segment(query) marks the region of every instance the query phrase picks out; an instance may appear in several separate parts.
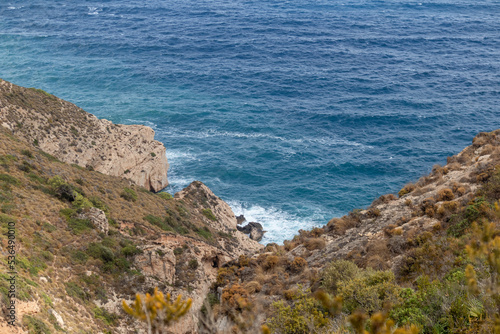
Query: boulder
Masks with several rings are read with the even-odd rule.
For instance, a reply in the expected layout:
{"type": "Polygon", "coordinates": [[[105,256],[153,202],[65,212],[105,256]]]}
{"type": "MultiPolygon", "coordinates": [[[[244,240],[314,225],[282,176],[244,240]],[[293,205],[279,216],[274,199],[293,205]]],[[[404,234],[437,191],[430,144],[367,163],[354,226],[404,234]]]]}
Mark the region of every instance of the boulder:
{"type": "Polygon", "coordinates": [[[237,226],[237,229],[241,232],[247,234],[249,234],[250,239],[257,241],[261,240],[265,232],[263,229],[263,226],[259,223],[255,222],[251,222],[246,225],[242,227],[243,226],[237,226]]]}
{"type": "Polygon", "coordinates": [[[109,223],[104,211],[94,207],[91,208],[85,209],[84,211],[77,215],[78,220],[79,219],[86,219],[90,220],[95,227],[100,231],[106,234],[107,236],[109,228],[109,223]]]}

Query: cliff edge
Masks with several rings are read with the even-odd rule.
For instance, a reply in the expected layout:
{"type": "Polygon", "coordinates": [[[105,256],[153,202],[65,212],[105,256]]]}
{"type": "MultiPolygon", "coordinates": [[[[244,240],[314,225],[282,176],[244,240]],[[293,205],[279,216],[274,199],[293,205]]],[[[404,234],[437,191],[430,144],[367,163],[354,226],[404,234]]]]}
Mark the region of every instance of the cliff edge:
{"type": "Polygon", "coordinates": [[[0,124],[24,141],[33,145],[67,163],[74,164],[109,175],[123,177],[131,180],[137,184],[157,193],[168,185],[167,172],[169,166],[166,156],[166,150],[163,144],[154,139],[154,130],[144,125],[126,125],[114,124],[107,120],[98,118],[73,104],[58,98],[39,89],[21,87],[0,79],[0,124]]]}

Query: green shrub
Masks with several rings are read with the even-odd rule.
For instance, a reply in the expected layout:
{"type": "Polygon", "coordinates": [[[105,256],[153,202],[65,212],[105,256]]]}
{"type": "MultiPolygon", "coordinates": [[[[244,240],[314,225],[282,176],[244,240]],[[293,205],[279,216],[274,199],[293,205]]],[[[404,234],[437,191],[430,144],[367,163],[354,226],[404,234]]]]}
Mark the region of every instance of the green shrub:
{"type": "Polygon", "coordinates": [[[166,200],[174,198],[173,197],[170,193],[166,192],[160,192],[159,194],[158,192],[158,196],[159,196],[164,199],[166,200]]]}
{"type": "Polygon", "coordinates": [[[73,233],[77,235],[90,230],[94,228],[94,226],[90,220],[86,219],[70,218],[68,221],[68,226],[73,233]]]}
{"type": "Polygon", "coordinates": [[[317,300],[310,296],[310,291],[300,288],[294,295],[294,301],[293,305],[288,305],[282,300],[275,302],[271,305],[272,311],[272,315],[267,322],[267,324],[272,331],[276,333],[291,334],[307,334],[312,333],[326,325],[328,321],[327,313],[323,311],[317,300]]]}
{"type": "Polygon", "coordinates": [[[59,160],[55,157],[43,151],[39,151],[38,153],[39,153],[50,161],[53,162],[62,162],[59,160]]]}
{"type": "Polygon", "coordinates": [[[45,184],[46,183],[46,179],[34,173],[29,173],[28,176],[30,179],[36,182],[41,184],[45,184]]]}
{"type": "Polygon", "coordinates": [[[90,243],[88,247],[86,253],[90,256],[97,259],[100,259],[106,263],[107,262],[112,262],[115,258],[113,251],[109,248],[101,244],[97,243],[90,243]]]}
{"type": "Polygon", "coordinates": [[[100,198],[96,196],[91,196],[93,197],[89,197],[89,200],[92,204],[92,206],[101,210],[107,215],[108,215],[110,210],[108,205],[100,198]]]}
{"type": "Polygon", "coordinates": [[[1,206],[0,211],[3,213],[9,214],[17,207],[13,204],[5,204],[1,206]]]}
{"type": "Polygon", "coordinates": [[[60,176],[57,175],[48,180],[48,184],[51,188],[52,191],[55,196],[62,200],[66,200],[71,202],[75,200],[76,196],[76,193],[72,186],[66,183],[60,176]]]}
{"type": "Polygon", "coordinates": [[[385,303],[389,303],[393,305],[400,303],[400,287],[395,282],[394,274],[390,271],[378,271],[368,270],[350,280],[342,281],[338,283],[338,292],[344,301],[344,309],[349,313],[360,308],[369,314],[383,309],[385,303]]]}
{"type": "Polygon", "coordinates": [[[17,186],[21,184],[21,182],[16,178],[10,175],[6,174],[0,174],[0,181],[2,181],[12,185],[17,186]]]}
{"type": "Polygon", "coordinates": [[[199,264],[197,260],[195,259],[191,259],[188,264],[188,267],[193,270],[196,270],[198,268],[199,264]]]}
{"type": "Polygon", "coordinates": [[[76,299],[87,300],[88,300],[90,296],[77,284],[73,282],[66,282],[65,285],[65,289],[68,295],[76,299]]]}
{"type": "Polygon", "coordinates": [[[73,202],[72,201],[72,206],[77,210],[90,208],[94,206],[93,205],[89,200],[79,193],[75,191],[75,198],[73,202]]]}
{"type": "Polygon", "coordinates": [[[79,250],[75,250],[70,253],[71,259],[77,263],[84,264],[85,264],[88,258],[88,255],[85,253],[79,250]]]}
{"type": "Polygon", "coordinates": [[[167,231],[172,230],[167,224],[161,217],[153,216],[155,215],[148,214],[148,215],[143,218],[143,219],[147,221],[151,224],[157,226],[163,230],[167,231]]]}
{"type": "Polygon", "coordinates": [[[51,334],[51,332],[48,326],[40,319],[36,317],[32,317],[28,315],[24,315],[22,319],[23,325],[27,327],[30,334],[51,334]]]}
{"type": "Polygon", "coordinates": [[[142,250],[137,247],[136,245],[130,244],[125,246],[121,249],[121,252],[125,257],[134,256],[142,253],[142,250]]]}
{"type": "Polygon", "coordinates": [[[217,221],[217,219],[210,208],[205,208],[207,209],[203,209],[202,212],[204,216],[213,221],[217,221]]]}
{"type": "Polygon", "coordinates": [[[33,154],[28,150],[21,150],[21,154],[22,154],[30,158],[33,158],[33,154]]]}
{"type": "Polygon", "coordinates": [[[137,199],[138,198],[136,193],[133,189],[126,187],[125,187],[120,195],[120,197],[121,197],[128,201],[133,201],[134,203],[137,199]]]}
{"type": "Polygon", "coordinates": [[[202,229],[197,229],[196,232],[199,235],[204,238],[208,240],[210,240],[212,239],[212,235],[210,231],[207,227],[203,227],[202,229]]]}
{"type": "Polygon", "coordinates": [[[330,263],[323,271],[321,275],[322,279],[322,285],[324,289],[328,292],[335,294],[337,292],[338,284],[342,282],[351,280],[360,275],[361,269],[357,267],[357,265],[352,262],[344,260],[335,260],[330,263]]]}
{"type": "Polygon", "coordinates": [[[96,319],[100,319],[101,320],[106,324],[111,326],[116,324],[118,320],[118,315],[111,313],[110,313],[105,309],[97,307],[96,306],[93,310],[94,316],[96,319]]]}

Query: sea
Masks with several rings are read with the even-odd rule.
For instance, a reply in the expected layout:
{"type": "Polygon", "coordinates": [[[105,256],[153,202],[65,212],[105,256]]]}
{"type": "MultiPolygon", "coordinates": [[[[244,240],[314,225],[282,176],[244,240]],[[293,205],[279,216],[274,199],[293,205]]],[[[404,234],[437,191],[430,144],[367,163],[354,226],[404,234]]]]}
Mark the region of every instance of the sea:
{"type": "Polygon", "coordinates": [[[235,213],[262,224],[267,232],[261,243],[280,242],[293,237],[299,229],[310,229],[357,208],[365,208],[380,195],[398,192],[402,186],[429,172],[435,164],[446,164],[446,158],[461,151],[478,132],[500,129],[500,1],[484,0],[307,0],[108,0],[104,1],[30,0],[0,0],[0,78],[22,86],[39,88],[72,102],[101,118],[124,124],[144,124],[155,129],[156,139],[165,144],[170,165],[168,192],[175,193],[195,180],[202,181],[231,206],[235,213]]]}

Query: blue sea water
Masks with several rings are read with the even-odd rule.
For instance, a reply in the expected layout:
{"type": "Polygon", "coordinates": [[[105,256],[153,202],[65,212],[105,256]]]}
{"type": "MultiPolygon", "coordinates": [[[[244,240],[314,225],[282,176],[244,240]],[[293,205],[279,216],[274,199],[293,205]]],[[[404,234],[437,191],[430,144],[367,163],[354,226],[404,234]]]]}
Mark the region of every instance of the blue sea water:
{"type": "Polygon", "coordinates": [[[72,102],[99,117],[126,124],[138,123],[153,126],[158,140],[165,144],[170,164],[168,192],[176,192],[194,180],[201,180],[232,206],[235,212],[262,223],[268,232],[263,242],[280,242],[302,229],[323,225],[331,218],[368,205],[379,195],[396,192],[405,184],[430,171],[434,164],[445,164],[447,156],[457,153],[468,144],[477,132],[500,128],[500,1],[456,0],[409,1],[397,0],[293,0],[147,0],[68,1],[60,0],[1,0],[0,5],[0,77],[19,85],[40,88],[72,102]]]}

